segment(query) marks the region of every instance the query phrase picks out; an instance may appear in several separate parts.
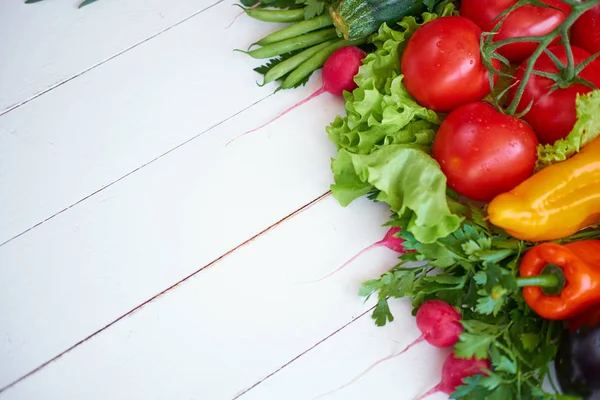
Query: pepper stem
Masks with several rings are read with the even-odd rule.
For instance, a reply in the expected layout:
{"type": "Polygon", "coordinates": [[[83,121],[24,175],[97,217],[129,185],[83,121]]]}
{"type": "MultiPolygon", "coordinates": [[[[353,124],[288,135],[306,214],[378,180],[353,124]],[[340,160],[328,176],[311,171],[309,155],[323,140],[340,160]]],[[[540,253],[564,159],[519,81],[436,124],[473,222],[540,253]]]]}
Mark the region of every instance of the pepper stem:
{"type": "Polygon", "coordinates": [[[557,287],[560,283],[560,279],[555,275],[542,275],[538,276],[517,278],[517,286],[520,287],[531,286],[535,286],[547,288],[553,288],[557,287]]]}
{"type": "Polygon", "coordinates": [[[543,294],[550,296],[559,295],[565,286],[566,284],[566,279],[562,268],[554,264],[547,264],[542,271],[541,275],[529,277],[522,277],[517,279],[517,287],[536,286],[542,288],[543,294]]]}

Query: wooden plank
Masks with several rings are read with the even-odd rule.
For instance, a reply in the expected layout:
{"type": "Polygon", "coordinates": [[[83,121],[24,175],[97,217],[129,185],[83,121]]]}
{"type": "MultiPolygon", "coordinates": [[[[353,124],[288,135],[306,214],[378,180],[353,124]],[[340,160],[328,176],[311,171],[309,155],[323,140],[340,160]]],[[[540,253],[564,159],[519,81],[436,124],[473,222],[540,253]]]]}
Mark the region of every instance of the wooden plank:
{"type": "MultiPolygon", "coordinates": [[[[223,28],[233,17],[235,10],[229,3],[223,2],[212,8],[99,67],[0,117],[0,245],[101,189],[270,94],[273,87],[260,88],[254,83],[259,76],[252,69],[258,62],[231,49],[246,46],[276,27],[242,17],[229,31],[223,28]],[[218,35],[218,40],[212,40],[212,35],[218,35]]],[[[292,92],[278,93],[278,99],[258,123],[268,118],[308,93],[292,92]]],[[[86,7],[85,12],[98,12],[102,17],[102,3],[123,3],[101,0],[97,5],[86,7]]],[[[47,5],[42,3],[23,7],[30,9],[40,6],[42,10],[60,3],[49,1],[47,5]]],[[[62,48],[61,42],[52,41],[51,49],[62,48]]],[[[19,57],[18,65],[25,64],[26,58],[19,57]]],[[[232,126],[232,134],[244,131],[232,126]]],[[[65,10],[59,6],[55,13],[65,10]]],[[[68,20],[58,19],[67,25],[68,20]]],[[[110,15],[118,13],[113,8],[110,15]]]]}
{"type": "MultiPolygon", "coordinates": [[[[417,345],[401,356],[382,362],[357,380],[347,386],[346,385],[376,362],[401,350],[420,335],[413,317],[409,301],[392,300],[389,305],[396,319],[384,327],[376,327],[369,315],[363,316],[301,356],[239,397],[240,400],[284,399],[291,400],[356,400],[368,398],[389,398],[392,394],[396,400],[412,400],[425,393],[439,382],[443,362],[449,351],[445,349],[438,349],[424,342],[417,345]]],[[[440,400],[449,398],[444,393],[438,393],[426,398],[430,400],[440,400]]]]}
{"type": "Polygon", "coordinates": [[[146,0],[142,2],[133,0],[100,1],[91,6],[80,9],[76,7],[80,0],[58,1],[46,1],[29,5],[20,0],[3,2],[0,14],[0,81],[0,114],[66,81],[163,31],[185,19],[201,12],[219,0],[146,0]]]}
{"type": "MultiPolygon", "coordinates": [[[[324,127],[342,108],[341,101],[323,96],[270,126],[227,147],[225,143],[243,131],[257,125],[281,105],[283,96],[272,98],[233,118],[31,231],[0,248],[0,315],[4,316],[0,329],[0,351],[4,361],[0,365],[0,387],[18,378],[174,283],[187,276],[267,227],[326,192],[331,181],[330,159],[336,152],[324,133],[324,127]]],[[[314,90],[319,81],[315,80],[305,91],[314,90]]],[[[355,232],[360,240],[363,234],[355,232]]]]}
{"type": "MultiPolygon", "coordinates": [[[[387,229],[380,226],[389,216],[386,208],[364,199],[342,209],[330,195],[309,209],[233,253],[214,266],[205,270],[74,349],[0,395],[3,400],[44,398],[65,400],[74,399],[230,399],[315,344],[371,307],[356,295],[359,283],[384,271],[395,262],[396,254],[383,247],[366,254],[346,270],[316,284],[299,284],[321,276],[338,266],[355,252],[381,238],[387,229]]],[[[108,307],[107,294],[116,303],[123,303],[154,277],[142,273],[149,264],[164,265],[163,274],[167,275],[183,261],[197,259],[203,250],[186,250],[182,244],[172,248],[174,242],[202,246],[202,238],[190,230],[174,238],[171,229],[165,229],[163,249],[157,249],[160,243],[146,240],[144,246],[122,242],[121,236],[113,238],[117,250],[107,255],[103,273],[112,292],[98,297],[100,279],[92,280],[89,261],[77,282],[73,275],[54,278],[49,274],[43,276],[50,288],[57,282],[71,283],[57,305],[58,294],[47,300],[55,303],[46,308],[41,301],[19,304],[18,311],[0,310],[12,327],[18,330],[18,323],[30,325],[19,337],[27,346],[27,355],[31,358],[49,349],[58,350],[64,333],[73,341],[72,333],[93,320],[88,314],[104,313],[108,307]],[[139,264],[138,276],[116,276],[128,264],[139,264]],[[47,326],[39,324],[41,318],[31,314],[35,308],[37,315],[51,312],[47,326]],[[124,248],[140,254],[126,260],[124,248]],[[39,323],[34,327],[27,322],[32,317],[39,323]],[[43,331],[43,343],[38,334],[43,331]]],[[[394,326],[397,338],[403,342],[415,335],[414,326],[407,327],[407,337],[403,336],[403,317],[399,315],[399,323],[394,326]]],[[[386,342],[381,350],[370,353],[371,359],[391,349],[386,342]]],[[[21,299],[32,295],[29,291],[19,295],[21,299]]],[[[17,360],[22,365],[25,358],[22,354],[17,360]]],[[[72,248],[77,249],[82,243],[73,243],[72,248]]],[[[365,364],[352,363],[356,369],[365,364]]],[[[373,327],[370,332],[374,335],[379,331],[373,327]]],[[[2,375],[6,376],[8,368],[4,367],[2,375]]],[[[2,305],[8,300],[3,294],[2,305]]]]}

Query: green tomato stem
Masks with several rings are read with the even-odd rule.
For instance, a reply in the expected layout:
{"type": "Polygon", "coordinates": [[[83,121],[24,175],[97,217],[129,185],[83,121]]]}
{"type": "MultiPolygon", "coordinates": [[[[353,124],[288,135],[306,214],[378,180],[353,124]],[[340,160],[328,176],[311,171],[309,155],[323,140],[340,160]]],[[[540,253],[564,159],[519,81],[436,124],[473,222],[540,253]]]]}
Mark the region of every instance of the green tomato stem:
{"type": "Polygon", "coordinates": [[[575,72],[575,68],[573,52],[571,47],[568,33],[568,29],[563,28],[561,31],[561,37],[563,42],[567,57],[567,64],[563,74],[563,79],[568,82],[574,79],[576,75],[575,72]]]}
{"type": "MultiPolygon", "coordinates": [[[[506,39],[493,44],[490,48],[494,50],[503,45],[511,43],[530,41],[535,41],[539,42],[538,47],[528,59],[524,73],[513,100],[504,112],[509,115],[514,115],[522,97],[529,78],[533,72],[534,66],[538,58],[551,43],[564,32],[568,32],[569,29],[583,13],[599,4],[600,0],[589,0],[585,2],[572,5],[572,10],[568,17],[564,20],[562,24],[546,35],[541,37],[526,37],[506,39]]],[[[567,66],[566,75],[574,74],[574,67],[572,59],[572,53],[568,41],[564,44],[568,58],[571,52],[570,59],[571,67],[567,66]]]]}

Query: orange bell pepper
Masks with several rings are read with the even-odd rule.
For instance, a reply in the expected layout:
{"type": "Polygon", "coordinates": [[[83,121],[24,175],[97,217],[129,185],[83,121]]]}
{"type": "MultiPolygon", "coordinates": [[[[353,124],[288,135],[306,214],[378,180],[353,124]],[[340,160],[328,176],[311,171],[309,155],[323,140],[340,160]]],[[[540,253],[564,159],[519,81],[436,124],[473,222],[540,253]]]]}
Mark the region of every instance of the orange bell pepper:
{"type": "Polygon", "coordinates": [[[578,153],[565,161],[549,166],[530,177],[511,191],[499,195],[489,203],[487,211],[492,224],[502,228],[511,235],[521,240],[536,241],[553,240],[568,237],[581,229],[600,222],[600,137],[587,145],[578,153]]]}
{"type": "Polygon", "coordinates": [[[600,303],[600,240],[583,240],[563,245],[552,243],[544,243],[536,245],[525,254],[520,265],[520,271],[519,286],[523,286],[523,295],[526,302],[537,314],[544,318],[554,320],[564,320],[578,316],[581,312],[600,303]],[[553,287],[558,284],[556,275],[542,275],[547,266],[561,270],[564,277],[564,286],[558,294],[547,294],[541,286],[553,287]]]}

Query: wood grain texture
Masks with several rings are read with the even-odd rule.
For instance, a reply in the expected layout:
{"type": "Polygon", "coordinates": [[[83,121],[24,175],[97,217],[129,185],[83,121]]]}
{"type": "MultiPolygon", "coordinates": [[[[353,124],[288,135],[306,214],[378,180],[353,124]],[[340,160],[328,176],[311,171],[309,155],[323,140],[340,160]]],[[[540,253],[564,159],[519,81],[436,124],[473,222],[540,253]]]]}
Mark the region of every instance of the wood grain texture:
{"type": "MultiPolygon", "coordinates": [[[[371,398],[393,398],[399,400],[414,400],[439,382],[443,362],[449,351],[437,349],[424,341],[401,356],[381,363],[353,383],[337,391],[376,362],[402,349],[420,335],[408,301],[391,300],[390,307],[396,319],[384,327],[376,327],[368,314],[353,322],[330,338],[304,354],[293,362],[256,386],[238,399],[243,400],[285,399],[290,400],[347,400],[371,398]]],[[[436,394],[426,399],[431,400],[447,399],[448,395],[436,394]]]]}
{"type": "MultiPolygon", "coordinates": [[[[396,322],[384,330],[375,328],[366,313],[372,305],[357,297],[359,282],[377,276],[396,262],[396,254],[385,248],[374,249],[332,278],[316,284],[298,284],[324,275],[384,235],[388,208],[362,199],[344,209],[329,195],[307,208],[303,208],[328,191],[331,182],[330,159],[336,151],[325,135],[325,126],[343,110],[343,102],[326,93],[262,130],[226,146],[228,140],[266,121],[320,87],[318,73],[305,88],[269,96],[273,87],[256,87],[255,60],[230,50],[246,46],[277,27],[241,17],[231,29],[224,29],[238,11],[225,1],[197,14],[215,1],[103,0],[78,11],[70,1],[47,1],[34,5],[10,4],[0,19],[0,33],[19,32],[14,43],[0,38],[0,55],[10,55],[0,66],[0,110],[8,104],[27,102],[0,117],[0,400],[137,399],[271,399],[306,398],[333,387],[415,336],[414,322],[403,305],[399,305],[396,322]],[[253,241],[247,241],[276,224],[253,241]]],[[[414,364],[394,364],[398,370],[382,368],[374,372],[379,394],[398,393],[412,383],[410,394],[435,380],[436,352],[424,365],[410,370],[414,364]],[[407,371],[404,379],[390,380],[390,371],[407,371]]],[[[337,397],[351,400],[365,397],[366,387],[337,397]]]]}
{"type": "MultiPolygon", "coordinates": [[[[259,23],[248,18],[240,19],[229,31],[224,28],[238,11],[228,3],[223,2],[197,16],[11,112],[0,117],[0,244],[22,233],[185,142],[269,95],[274,87],[259,88],[254,82],[260,76],[251,69],[258,63],[249,57],[231,50],[237,47],[245,47],[274,28],[269,23],[259,23]],[[218,38],[207,39],[216,32],[218,38]]],[[[303,94],[295,92],[279,93],[279,103],[273,103],[271,111],[282,110],[303,94]]],[[[95,4],[79,11],[88,12],[98,9],[95,4]]],[[[21,6],[27,8],[46,5],[41,3],[21,6]]],[[[20,55],[19,64],[27,62],[20,55]]]]}
{"type": "Polygon", "coordinates": [[[274,97],[231,119],[15,240],[0,247],[0,314],[5,318],[0,328],[5,341],[0,342],[0,354],[5,354],[11,362],[0,365],[0,386],[9,383],[136,306],[327,191],[331,180],[329,164],[335,148],[327,140],[323,128],[341,108],[341,104],[324,95],[299,113],[291,114],[265,130],[225,147],[225,143],[240,132],[258,124],[281,105],[283,97],[274,97]]]}
{"type": "Polygon", "coordinates": [[[0,114],[5,112],[97,65],[158,34],[183,20],[201,12],[220,0],[147,0],[143,1],[127,0],[100,1],[89,7],[76,9],[81,0],[47,1],[26,5],[20,0],[3,1],[0,11],[0,54],[2,58],[0,65],[0,114]]]}
{"type": "MultiPolygon", "coordinates": [[[[387,218],[387,210],[364,199],[344,209],[330,196],[307,210],[222,260],[75,349],[0,395],[3,400],[44,398],[49,399],[204,399],[219,400],[232,398],[371,307],[371,302],[365,303],[356,295],[360,281],[379,274],[395,262],[396,254],[387,249],[376,249],[339,274],[317,284],[299,284],[323,275],[352,255],[354,251],[379,239],[386,231],[381,225],[387,218]]],[[[54,324],[67,333],[75,328],[73,321],[67,328],[65,319],[54,324]]],[[[57,338],[61,333],[50,327],[47,337],[57,338]]],[[[65,292],[65,296],[80,300],[83,294],[65,292]]],[[[87,307],[79,301],[77,306],[89,312],[101,312],[87,307]]],[[[395,326],[399,337],[405,328],[399,324],[395,326]]],[[[84,315],[69,318],[79,324],[84,315]]],[[[124,291],[114,294],[122,299],[128,297],[124,291]]],[[[149,277],[139,275],[139,285],[149,277]]],[[[391,348],[385,342],[384,352],[391,348]]],[[[177,255],[164,249],[165,254],[177,255]]],[[[383,352],[374,351],[376,357],[383,352]]],[[[410,335],[415,333],[411,326],[410,335]]]]}

